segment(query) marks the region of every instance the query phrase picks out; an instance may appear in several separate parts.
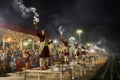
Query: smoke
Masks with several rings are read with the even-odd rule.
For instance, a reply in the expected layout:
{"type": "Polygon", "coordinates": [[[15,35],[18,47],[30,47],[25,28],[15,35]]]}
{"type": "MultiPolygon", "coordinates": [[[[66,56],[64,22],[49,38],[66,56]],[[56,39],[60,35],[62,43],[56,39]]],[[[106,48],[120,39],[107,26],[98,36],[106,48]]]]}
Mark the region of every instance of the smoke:
{"type": "Polygon", "coordinates": [[[61,36],[62,35],[63,35],[64,30],[65,31],[62,27],[61,25],[58,30],[61,36]]]}
{"type": "Polygon", "coordinates": [[[63,33],[65,37],[67,37],[71,36],[71,33],[73,29],[71,25],[67,19],[66,16],[65,18],[63,14],[62,16],[58,14],[54,14],[49,16],[49,21],[46,26],[47,26],[47,29],[49,33],[50,31],[49,35],[50,34],[53,36],[59,37],[58,36],[60,33],[62,35],[63,33]],[[52,30],[51,28],[52,26],[52,30]],[[69,29],[68,30],[68,28],[69,28],[69,29]]]}
{"type": "Polygon", "coordinates": [[[23,0],[13,0],[13,3],[12,4],[15,9],[19,12],[21,12],[23,17],[25,18],[29,17],[31,12],[35,15],[34,16],[33,19],[34,17],[33,21],[38,22],[39,22],[39,15],[36,11],[38,10],[36,8],[32,7],[27,8],[23,3],[23,0]]]}
{"type": "Polygon", "coordinates": [[[100,50],[106,53],[109,53],[111,49],[109,46],[110,43],[112,45],[109,40],[104,37],[101,37],[97,40],[99,41],[94,41],[93,39],[94,43],[93,41],[92,43],[95,48],[100,50]]]}
{"type": "Polygon", "coordinates": [[[95,43],[98,45],[106,44],[108,42],[105,38],[101,38],[98,42],[95,43]]]}

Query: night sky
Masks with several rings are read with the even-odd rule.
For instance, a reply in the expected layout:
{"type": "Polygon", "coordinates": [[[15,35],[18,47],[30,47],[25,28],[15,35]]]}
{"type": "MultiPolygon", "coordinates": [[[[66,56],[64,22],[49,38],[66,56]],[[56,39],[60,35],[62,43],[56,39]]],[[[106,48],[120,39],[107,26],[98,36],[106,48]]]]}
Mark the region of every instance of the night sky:
{"type": "MultiPolygon", "coordinates": [[[[78,39],[78,35],[74,32],[79,28],[83,30],[83,34],[82,32],[81,37],[83,43],[90,42],[96,43],[100,41],[101,41],[101,45],[100,43],[99,46],[107,48],[109,48],[109,52],[110,51],[120,52],[120,34],[120,28],[119,30],[120,22],[120,2],[117,2],[120,0],[23,0],[23,4],[27,7],[34,7],[36,8],[38,13],[39,13],[40,22],[39,25],[40,29],[43,28],[45,28],[50,36],[55,37],[55,38],[59,36],[58,28],[62,25],[64,29],[64,35],[67,37],[74,36],[78,39]]],[[[32,32],[34,29],[34,28],[32,24],[33,17],[32,13],[28,18],[24,18],[20,15],[22,14],[14,8],[12,2],[13,4],[13,0],[0,0],[0,17],[4,19],[5,21],[22,26],[20,27],[25,29],[29,28],[32,32]]]]}

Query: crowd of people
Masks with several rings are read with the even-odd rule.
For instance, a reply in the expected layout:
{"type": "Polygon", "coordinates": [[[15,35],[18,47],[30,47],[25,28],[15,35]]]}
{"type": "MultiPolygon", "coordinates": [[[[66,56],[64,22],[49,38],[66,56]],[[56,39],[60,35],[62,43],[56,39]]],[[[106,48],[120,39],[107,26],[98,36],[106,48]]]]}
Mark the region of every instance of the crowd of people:
{"type": "Polygon", "coordinates": [[[26,68],[26,69],[31,67],[35,67],[39,65],[38,64],[39,53],[38,49],[33,50],[29,49],[30,50],[26,49],[21,50],[18,48],[8,48],[5,50],[0,50],[0,73],[12,72],[16,71],[20,71],[23,69],[21,68],[26,68]]]}
{"type": "MultiPolygon", "coordinates": [[[[0,73],[12,72],[19,71],[30,68],[37,67],[41,67],[41,65],[43,69],[45,69],[49,66],[55,65],[54,64],[54,62],[57,60],[61,61],[62,59],[62,63],[65,64],[69,64],[69,62],[76,61],[78,60],[76,59],[80,59],[84,60],[89,55],[88,48],[87,46],[82,46],[80,47],[76,41],[73,45],[68,45],[67,41],[65,47],[64,44],[65,43],[59,42],[56,44],[54,44],[52,39],[51,38],[48,42],[48,53],[47,57],[46,54],[41,55],[40,49],[33,49],[35,50],[28,49],[24,49],[20,50],[20,49],[16,47],[14,48],[8,47],[10,48],[5,48],[4,50],[0,50],[0,73]],[[46,68],[43,68],[43,66],[44,64],[45,65],[44,67],[46,68]],[[45,62],[44,63],[44,57],[45,58],[45,62]],[[41,60],[42,57],[43,59],[43,60],[41,60]],[[41,63],[42,61],[43,61],[43,63],[41,63]]],[[[64,40],[66,41],[68,40],[64,40]]]]}
{"type": "Polygon", "coordinates": [[[40,39],[40,43],[39,48],[33,50],[31,49],[20,49],[17,47],[8,47],[0,50],[0,73],[12,72],[19,71],[35,67],[40,67],[41,71],[42,70],[48,69],[48,66],[51,66],[55,64],[54,62],[59,60],[60,64],[68,64],[73,61],[80,62],[80,60],[85,61],[87,59],[92,62],[92,59],[98,59],[98,55],[91,55],[91,53],[94,53],[90,51],[92,47],[87,45],[82,45],[76,41],[69,42],[67,37],[65,39],[63,35],[60,35],[60,38],[57,43],[54,43],[53,39],[46,39],[46,35],[45,30],[42,30],[39,34],[38,30],[38,26],[35,26],[35,33],[39,38],[40,39]]]}

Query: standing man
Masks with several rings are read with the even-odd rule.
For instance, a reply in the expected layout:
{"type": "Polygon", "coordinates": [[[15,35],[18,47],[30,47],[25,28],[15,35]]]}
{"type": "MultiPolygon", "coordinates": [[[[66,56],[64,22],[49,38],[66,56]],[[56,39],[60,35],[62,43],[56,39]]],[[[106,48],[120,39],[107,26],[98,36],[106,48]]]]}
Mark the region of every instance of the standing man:
{"type": "Polygon", "coordinates": [[[48,44],[49,44],[48,48],[49,46],[50,58],[50,64],[52,67],[54,60],[54,56],[56,52],[55,45],[54,47],[53,40],[51,39],[49,39],[48,44]]]}
{"type": "Polygon", "coordinates": [[[78,42],[75,42],[74,45],[75,46],[74,53],[75,61],[78,62],[79,62],[80,57],[80,53],[79,49],[78,42]]]}
{"type": "Polygon", "coordinates": [[[65,64],[69,64],[69,46],[68,39],[63,37],[63,33],[62,26],[60,26],[58,30],[59,30],[60,36],[61,40],[60,38],[61,42],[65,45],[63,45],[63,50],[64,60],[65,64]]]}
{"type": "Polygon", "coordinates": [[[65,64],[69,64],[69,46],[68,39],[67,38],[63,38],[62,34],[61,36],[61,40],[63,43],[64,44],[63,49],[64,60],[65,64]]]}
{"type": "Polygon", "coordinates": [[[48,61],[50,57],[50,53],[49,55],[50,52],[49,51],[48,44],[46,40],[46,36],[45,31],[43,28],[40,34],[38,31],[38,23],[36,22],[34,22],[35,30],[35,34],[39,37],[40,41],[40,45],[39,49],[40,53],[40,57],[39,61],[41,70],[44,70],[48,68],[48,61]]]}

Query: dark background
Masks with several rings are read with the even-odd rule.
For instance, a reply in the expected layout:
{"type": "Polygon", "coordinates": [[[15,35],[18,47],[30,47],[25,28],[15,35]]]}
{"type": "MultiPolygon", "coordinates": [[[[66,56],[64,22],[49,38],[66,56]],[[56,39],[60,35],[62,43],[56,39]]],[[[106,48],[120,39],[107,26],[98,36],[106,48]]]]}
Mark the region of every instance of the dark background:
{"type": "MultiPolygon", "coordinates": [[[[39,25],[40,29],[43,28],[45,28],[50,36],[57,38],[59,34],[58,30],[59,26],[61,26],[62,25],[64,29],[64,35],[67,37],[74,36],[78,39],[78,35],[74,32],[79,28],[83,30],[83,34],[82,32],[81,37],[83,43],[89,42],[96,43],[101,42],[101,43],[97,45],[100,46],[104,48],[109,49],[110,52],[120,52],[120,34],[120,28],[119,30],[120,22],[120,4],[119,0],[23,0],[23,4],[27,7],[35,7],[40,16],[40,21],[39,25]]],[[[20,26],[25,30],[27,30],[28,27],[32,32],[34,29],[34,28],[32,24],[33,17],[32,13],[29,18],[24,18],[22,17],[20,12],[19,12],[12,6],[13,0],[0,0],[0,17],[4,19],[6,21],[20,26]]]]}

